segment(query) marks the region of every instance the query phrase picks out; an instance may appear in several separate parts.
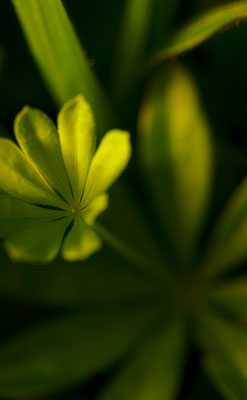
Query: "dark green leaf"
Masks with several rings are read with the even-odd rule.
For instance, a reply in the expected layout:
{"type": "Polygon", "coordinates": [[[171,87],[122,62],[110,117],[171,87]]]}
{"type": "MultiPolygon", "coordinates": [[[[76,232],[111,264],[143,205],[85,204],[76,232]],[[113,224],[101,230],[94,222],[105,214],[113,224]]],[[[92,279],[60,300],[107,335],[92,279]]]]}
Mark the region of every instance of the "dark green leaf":
{"type": "Polygon", "coordinates": [[[218,221],[214,230],[208,247],[205,261],[200,273],[204,276],[211,277],[216,276],[232,268],[233,269],[237,267],[240,263],[246,260],[247,256],[247,180],[244,180],[242,184],[236,189],[223,211],[218,221]]]}
{"type": "Polygon", "coordinates": [[[0,350],[0,395],[14,399],[28,397],[37,396],[59,390],[73,384],[81,382],[92,375],[99,373],[122,356],[145,334],[145,330],[152,324],[157,317],[153,310],[147,309],[145,311],[93,313],[73,316],[44,325],[37,326],[10,339],[1,345],[0,350]]]}
{"type": "Polygon", "coordinates": [[[206,40],[211,36],[228,25],[240,20],[247,18],[247,1],[236,1],[231,3],[216,7],[198,16],[182,28],[175,32],[174,35],[169,38],[165,46],[151,58],[148,64],[148,68],[151,68],[164,61],[169,58],[177,56],[197,46],[206,40]]]}
{"type": "Polygon", "coordinates": [[[115,379],[105,390],[102,396],[98,396],[100,400],[148,400],[152,399],[157,400],[173,400],[179,389],[179,384],[182,367],[182,362],[184,355],[184,348],[185,336],[184,327],[181,321],[169,321],[165,327],[159,327],[159,332],[152,335],[148,340],[143,343],[143,347],[129,360],[115,379]]]}

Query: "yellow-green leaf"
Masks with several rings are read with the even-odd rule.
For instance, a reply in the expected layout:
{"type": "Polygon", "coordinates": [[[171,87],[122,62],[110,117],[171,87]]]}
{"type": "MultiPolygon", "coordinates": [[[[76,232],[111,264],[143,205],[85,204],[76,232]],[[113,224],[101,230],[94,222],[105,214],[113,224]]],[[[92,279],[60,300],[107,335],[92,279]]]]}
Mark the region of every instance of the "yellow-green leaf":
{"type": "Polygon", "coordinates": [[[51,186],[55,188],[67,201],[71,201],[72,195],[69,180],[62,156],[58,135],[55,125],[53,123],[46,114],[38,110],[25,107],[16,117],[14,125],[16,138],[21,148],[33,162],[51,186]]]}
{"type": "Polygon", "coordinates": [[[61,146],[63,156],[70,180],[76,205],[80,202],[82,194],[85,184],[90,164],[92,158],[95,150],[96,141],[95,132],[95,124],[93,114],[90,106],[82,95],[78,95],[65,103],[58,116],[58,130],[61,146]]]}
{"type": "Polygon", "coordinates": [[[89,256],[100,249],[102,245],[101,239],[99,237],[92,228],[91,228],[84,222],[82,217],[78,216],[74,219],[74,223],[72,228],[65,240],[63,245],[62,252],[63,258],[69,261],[75,261],[88,258],[89,256]]]}
{"type": "Polygon", "coordinates": [[[170,71],[165,70],[154,82],[146,97],[139,116],[139,145],[140,161],[148,179],[150,196],[160,216],[166,235],[170,237],[178,255],[183,263],[187,262],[195,249],[202,225],[208,203],[211,184],[211,164],[212,158],[209,128],[202,108],[195,83],[191,75],[178,65],[171,67],[170,71]]]}
{"type": "Polygon", "coordinates": [[[92,160],[87,179],[83,199],[83,204],[86,205],[109,188],[120,175],[128,163],[130,158],[131,152],[130,136],[128,132],[119,130],[110,130],[103,138],[92,160]]]}
{"type": "Polygon", "coordinates": [[[2,138],[0,140],[0,187],[9,194],[21,200],[33,203],[55,206],[56,207],[64,207],[65,203],[59,198],[35,167],[27,158],[21,150],[12,141],[2,138]]]}

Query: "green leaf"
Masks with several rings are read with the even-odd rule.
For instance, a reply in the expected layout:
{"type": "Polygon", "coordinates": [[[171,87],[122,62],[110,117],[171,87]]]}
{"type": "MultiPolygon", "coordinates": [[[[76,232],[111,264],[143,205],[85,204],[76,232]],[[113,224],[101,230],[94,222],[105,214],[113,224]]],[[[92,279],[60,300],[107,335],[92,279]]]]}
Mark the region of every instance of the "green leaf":
{"type": "Polygon", "coordinates": [[[82,95],[78,95],[66,103],[59,113],[58,118],[58,129],[62,152],[65,164],[67,169],[76,203],[80,202],[87,176],[91,160],[95,151],[96,140],[95,133],[95,126],[94,119],[91,108],[82,95]]]}
{"type": "Polygon", "coordinates": [[[247,332],[244,326],[240,327],[217,316],[207,311],[200,319],[201,321],[201,341],[206,351],[205,366],[215,383],[222,392],[228,399],[232,400],[245,399],[247,395],[247,373],[246,369],[247,361],[247,332]]]}
{"type": "Polygon", "coordinates": [[[84,220],[87,224],[92,225],[95,220],[101,213],[107,209],[108,206],[109,196],[105,193],[97,197],[92,201],[90,203],[83,212],[82,215],[84,220]]]}
{"type": "Polygon", "coordinates": [[[199,45],[213,35],[230,24],[243,19],[247,18],[247,1],[236,1],[231,3],[216,7],[208,11],[208,10],[195,18],[190,22],[173,34],[167,41],[163,49],[162,49],[152,56],[148,64],[148,69],[154,67],[169,58],[177,56],[199,45]]]}
{"type": "Polygon", "coordinates": [[[77,37],[60,0],[47,0],[43,1],[35,0],[12,0],[13,4],[32,54],[59,107],[61,106],[68,100],[79,93],[83,93],[88,101],[91,105],[97,121],[97,128],[100,128],[100,132],[105,132],[109,127],[109,111],[97,81],[90,68],[83,50],[80,45],[77,37]]]}
{"type": "Polygon", "coordinates": [[[222,354],[220,356],[214,355],[210,356],[207,361],[206,368],[209,375],[213,381],[214,381],[215,385],[222,394],[226,400],[241,400],[247,398],[247,382],[246,373],[239,372],[233,364],[222,354]]]}
{"type": "Polygon", "coordinates": [[[0,168],[1,172],[0,177],[0,187],[5,191],[12,196],[28,202],[49,205],[63,208],[65,204],[55,193],[30,161],[26,157],[20,149],[11,141],[7,139],[1,138],[0,141],[0,168]]]}
{"type": "Polygon", "coordinates": [[[244,277],[233,279],[230,281],[215,285],[213,289],[211,288],[209,296],[210,301],[214,303],[219,304],[230,310],[238,315],[243,318],[247,318],[247,279],[244,275],[244,277]]]}
{"type": "Polygon", "coordinates": [[[49,222],[41,225],[13,235],[7,240],[5,242],[5,247],[10,257],[14,261],[24,261],[33,263],[37,263],[44,262],[42,263],[50,262],[57,256],[65,231],[71,220],[68,218],[63,218],[56,221],[49,222]]]}
{"type": "Polygon", "coordinates": [[[35,206],[21,201],[4,194],[0,194],[0,237],[7,237],[15,233],[20,232],[26,229],[37,226],[42,224],[56,219],[63,216],[64,213],[56,210],[52,210],[40,207],[35,206]]]}
{"type": "Polygon", "coordinates": [[[63,258],[69,261],[76,261],[81,259],[85,259],[101,248],[102,244],[101,240],[98,235],[94,231],[94,230],[87,225],[84,221],[82,217],[79,216],[74,219],[74,223],[72,228],[65,240],[62,248],[62,252],[63,258]]]}
{"type": "Polygon", "coordinates": [[[83,204],[86,205],[109,188],[120,175],[128,163],[131,155],[131,151],[130,136],[128,132],[119,130],[110,130],[103,138],[92,160],[87,179],[83,199],[83,204]]]}
{"type": "Polygon", "coordinates": [[[57,191],[60,192],[67,201],[71,201],[72,195],[69,181],[62,156],[59,140],[55,125],[53,123],[44,113],[38,110],[25,107],[16,117],[14,126],[16,138],[21,148],[24,152],[32,161],[40,172],[52,187],[54,186],[57,191]]]}
{"type": "Polygon", "coordinates": [[[165,71],[153,84],[145,100],[140,112],[139,123],[139,143],[140,161],[148,179],[150,194],[161,218],[166,236],[170,237],[178,255],[184,264],[189,260],[196,246],[208,202],[211,183],[211,163],[212,159],[209,129],[202,110],[194,81],[186,71],[180,67],[174,66],[169,72],[165,71]]]}
{"type": "Polygon", "coordinates": [[[13,337],[0,347],[0,396],[12,398],[37,397],[63,389],[70,385],[79,383],[93,375],[100,373],[123,356],[128,351],[144,336],[148,327],[157,319],[157,314],[151,309],[140,310],[129,312],[119,312],[115,311],[88,313],[80,314],[35,327],[13,337]]]}
{"type": "Polygon", "coordinates": [[[246,260],[247,256],[247,180],[244,180],[242,184],[236,189],[224,209],[214,229],[207,251],[205,260],[200,272],[202,276],[214,277],[230,269],[236,268],[240,263],[246,260]]]}
{"type": "Polygon", "coordinates": [[[184,355],[184,328],[180,321],[169,321],[166,326],[159,329],[159,333],[154,334],[142,344],[141,349],[135,352],[133,357],[129,360],[112,382],[103,392],[103,396],[99,396],[99,400],[148,400],[152,399],[159,400],[173,400],[179,389],[179,384],[182,367],[182,362],[184,355]]]}
{"type": "Polygon", "coordinates": [[[167,36],[167,32],[171,24],[178,9],[179,4],[181,0],[166,0],[165,2],[162,0],[156,0],[154,3],[154,9],[152,21],[152,26],[150,34],[152,41],[153,45],[157,50],[157,44],[163,43],[165,39],[163,38],[167,36]]]}
{"type": "Polygon", "coordinates": [[[117,95],[121,95],[129,89],[137,75],[138,69],[140,68],[145,51],[145,47],[149,30],[151,26],[152,8],[153,10],[154,0],[125,0],[125,2],[122,19],[120,26],[120,35],[117,46],[117,56],[115,70],[114,88],[117,95]]]}

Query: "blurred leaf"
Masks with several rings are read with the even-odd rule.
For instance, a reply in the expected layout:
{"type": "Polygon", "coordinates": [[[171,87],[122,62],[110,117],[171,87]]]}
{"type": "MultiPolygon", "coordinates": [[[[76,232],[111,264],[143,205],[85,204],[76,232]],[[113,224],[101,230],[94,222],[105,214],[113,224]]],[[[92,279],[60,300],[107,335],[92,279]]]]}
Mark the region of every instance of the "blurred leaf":
{"type": "Polygon", "coordinates": [[[139,121],[139,142],[141,162],[149,180],[150,194],[153,198],[155,206],[157,206],[166,234],[170,236],[183,263],[187,263],[195,248],[207,205],[211,183],[211,150],[208,125],[202,111],[194,82],[190,75],[182,67],[174,66],[168,75],[166,70],[156,81],[147,96],[141,109],[139,121]]]}
{"type": "Polygon", "coordinates": [[[247,364],[247,332],[246,327],[238,326],[219,317],[209,312],[202,316],[201,317],[201,339],[206,351],[205,363],[205,367],[219,389],[229,400],[243,399],[247,398],[247,372],[246,368],[247,364]]]}
{"type": "Polygon", "coordinates": [[[167,41],[163,49],[158,52],[153,56],[151,58],[148,64],[148,68],[151,68],[164,61],[169,58],[177,56],[197,46],[206,40],[211,36],[227,26],[237,21],[247,18],[247,1],[236,1],[231,3],[216,7],[198,16],[182,28],[177,30],[167,41]]]}
{"type": "Polygon", "coordinates": [[[203,276],[212,277],[216,276],[232,268],[236,268],[240,263],[246,260],[247,256],[247,180],[245,179],[241,185],[234,192],[223,211],[217,223],[212,235],[208,248],[205,261],[200,272],[203,276]]]}
{"type": "Polygon", "coordinates": [[[158,316],[153,310],[147,309],[129,312],[105,312],[85,314],[73,316],[35,327],[11,338],[1,345],[0,350],[0,395],[15,399],[25,397],[38,396],[60,390],[73,384],[81,382],[92,375],[99,373],[125,354],[144,335],[150,324],[154,323],[158,316]]]}
{"type": "Polygon", "coordinates": [[[179,385],[183,356],[184,358],[184,343],[185,339],[184,332],[184,327],[181,321],[168,321],[165,327],[159,327],[158,331],[150,337],[126,364],[115,378],[111,384],[107,386],[102,396],[98,396],[100,400],[159,400],[173,400],[179,389],[179,385]]]}
{"type": "Polygon", "coordinates": [[[117,255],[104,248],[104,250],[82,263],[78,262],[69,264],[59,258],[53,263],[48,266],[31,265],[12,263],[5,254],[1,251],[0,255],[1,259],[0,268],[0,292],[13,297],[23,298],[32,303],[41,303],[53,305],[68,306],[72,306],[79,305],[89,309],[102,307],[103,308],[110,305],[114,308],[118,304],[126,305],[146,302],[147,304],[154,301],[160,302],[158,287],[153,280],[144,276],[141,272],[136,270],[133,266],[117,255]]]}
{"type": "Polygon", "coordinates": [[[244,277],[239,278],[226,282],[216,285],[212,290],[212,287],[210,291],[209,298],[212,302],[223,306],[234,312],[241,317],[247,318],[247,279],[244,275],[244,277]]]}
{"type": "Polygon", "coordinates": [[[105,131],[109,128],[110,114],[105,100],[95,77],[90,69],[88,62],[60,0],[46,0],[42,1],[36,0],[12,0],[31,52],[59,107],[71,98],[79,93],[83,93],[87,100],[91,105],[97,121],[97,127],[102,134],[105,131]]]}
{"type": "Polygon", "coordinates": [[[171,23],[179,6],[180,0],[155,0],[154,3],[154,9],[152,21],[152,28],[150,34],[153,41],[153,45],[157,48],[157,44],[159,45],[164,42],[165,35],[167,30],[171,23]]]}
{"type": "MultiPolygon", "coordinates": [[[[145,209],[142,204],[141,200],[136,197],[134,192],[128,185],[121,185],[120,181],[111,188],[110,192],[109,207],[100,217],[99,224],[104,226],[111,234],[111,239],[115,239],[116,244],[113,248],[126,259],[135,265],[141,271],[145,272],[150,279],[155,276],[164,279],[167,275],[167,262],[164,258],[162,251],[158,246],[148,220],[145,213],[145,209]]],[[[108,244],[113,245],[112,241],[109,239],[108,244]]],[[[99,228],[95,225],[95,229],[99,228]]]]}
{"type": "Polygon", "coordinates": [[[142,58],[144,54],[148,31],[151,25],[152,10],[154,1],[152,0],[125,0],[124,10],[123,11],[122,22],[120,25],[120,37],[117,44],[117,59],[114,74],[115,72],[114,89],[116,94],[121,95],[127,91],[131,86],[137,74],[139,68],[142,62],[142,58]]]}
{"type": "Polygon", "coordinates": [[[218,356],[214,354],[207,360],[206,368],[210,377],[214,381],[215,385],[219,390],[222,394],[226,400],[242,400],[246,399],[247,395],[247,382],[246,373],[242,373],[236,370],[236,367],[222,354],[218,356]]]}

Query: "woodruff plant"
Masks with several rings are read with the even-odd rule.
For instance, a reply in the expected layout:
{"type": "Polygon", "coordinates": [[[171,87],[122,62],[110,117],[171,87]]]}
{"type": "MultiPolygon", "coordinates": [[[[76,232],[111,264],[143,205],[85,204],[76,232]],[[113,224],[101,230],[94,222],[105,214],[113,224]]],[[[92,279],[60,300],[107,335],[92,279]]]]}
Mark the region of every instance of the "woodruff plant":
{"type": "Polygon", "coordinates": [[[86,382],[91,377],[108,372],[105,382],[93,397],[99,400],[165,400],[188,399],[181,388],[184,369],[191,367],[190,356],[196,351],[198,362],[225,400],[245,400],[247,396],[247,319],[247,276],[238,268],[247,260],[247,184],[245,180],[235,191],[220,215],[210,227],[206,223],[213,188],[214,160],[212,138],[214,132],[204,113],[196,83],[190,73],[178,63],[162,66],[165,60],[191,49],[225,26],[247,16],[247,1],[235,2],[207,11],[167,38],[165,46],[148,59],[148,42],[161,42],[160,9],[172,16],[175,2],[155,2],[151,0],[127,0],[125,5],[112,87],[113,111],[123,104],[126,109],[126,119],[133,97],[138,99],[137,129],[132,174],[140,179],[142,201],[133,202],[131,182],[120,180],[108,211],[106,191],[125,167],[130,157],[129,133],[122,131],[109,131],[95,152],[93,109],[99,134],[114,126],[118,115],[113,115],[81,48],[60,0],[13,0],[14,5],[32,53],[59,107],[65,103],[58,117],[58,131],[47,117],[39,111],[26,108],[18,115],[15,124],[15,134],[20,147],[5,139],[0,139],[0,185],[5,192],[0,198],[1,236],[6,237],[5,246],[13,260],[50,261],[55,257],[62,243],[62,254],[66,260],[80,260],[92,255],[89,259],[77,264],[57,260],[47,268],[34,265],[12,264],[5,257],[5,268],[1,274],[0,287],[34,302],[66,307],[67,313],[26,328],[0,344],[0,395],[12,399],[32,398],[49,399],[57,393],[86,382]],[[93,255],[101,244],[97,231],[111,246],[113,251],[103,247],[102,251],[93,255]],[[138,98],[138,87],[148,82],[144,99],[138,98]],[[19,278],[13,284],[12,269],[19,278]],[[137,162],[141,170],[136,174],[137,162]]]}
{"type": "Polygon", "coordinates": [[[129,133],[118,130],[112,130],[106,134],[95,153],[96,142],[94,118],[90,107],[83,96],[79,95],[65,104],[58,116],[58,132],[52,121],[41,111],[25,107],[18,115],[15,121],[15,135],[20,148],[8,139],[0,139],[0,165],[1,171],[0,186],[8,195],[0,195],[1,213],[1,236],[9,238],[5,241],[5,247],[12,259],[20,261],[43,262],[52,261],[58,252],[62,242],[62,255],[67,261],[72,261],[86,258],[101,247],[101,241],[99,237],[91,227],[98,215],[107,208],[108,197],[105,192],[126,166],[130,156],[129,133]]]}

